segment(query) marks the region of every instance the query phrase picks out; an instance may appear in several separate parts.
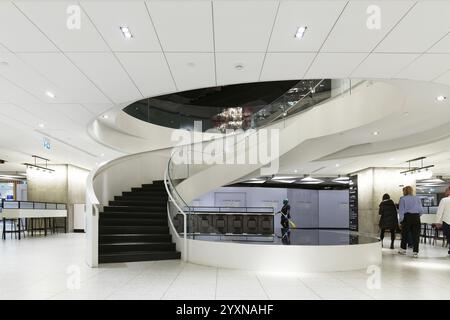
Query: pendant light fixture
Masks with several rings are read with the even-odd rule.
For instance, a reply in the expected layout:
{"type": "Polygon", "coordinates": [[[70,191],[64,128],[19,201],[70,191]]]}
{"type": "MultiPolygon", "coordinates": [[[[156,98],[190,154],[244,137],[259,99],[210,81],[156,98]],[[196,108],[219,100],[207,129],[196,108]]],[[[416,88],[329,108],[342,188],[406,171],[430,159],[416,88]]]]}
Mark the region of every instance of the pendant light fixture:
{"type": "Polygon", "coordinates": [[[39,171],[41,171],[49,173],[53,173],[55,170],[48,168],[48,161],[50,161],[49,159],[34,155],[32,155],[33,160],[34,158],[34,163],[23,163],[23,165],[25,165],[27,169],[31,169],[39,171]],[[37,159],[39,159],[45,161],[45,164],[40,165],[37,163],[37,159]]]}

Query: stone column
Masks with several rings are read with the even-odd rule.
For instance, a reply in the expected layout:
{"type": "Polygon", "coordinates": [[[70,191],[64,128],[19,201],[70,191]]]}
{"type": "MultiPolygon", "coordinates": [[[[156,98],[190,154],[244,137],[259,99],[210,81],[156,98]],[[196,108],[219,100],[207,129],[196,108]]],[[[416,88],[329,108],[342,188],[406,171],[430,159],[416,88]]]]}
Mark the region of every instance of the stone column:
{"type": "Polygon", "coordinates": [[[41,171],[37,171],[32,169],[27,169],[28,199],[30,201],[51,202],[66,203],[68,212],[67,223],[67,231],[73,231],[74,209],[74,204],[79,203],[84,203],[85,199],[86,181],[89,171],[70,165],[65,164],[63,165],[49,165],[48,168],[55,170],[53,173],[45,173],[41,171]]]}
{"type": "Polygon", "coordinates": [[[394,202],[398,204],[399,198],[403,195],[402,190],[403,186],[410,185],[415,189],[415,180],[400,174],[400,172],[406,170],[403,168],[367,168],[356,173],[358,178],[358,224],[359,232],[376,235],[379,231],[379,215],[378,210],[383,194],[388,193],[394,202]]]}

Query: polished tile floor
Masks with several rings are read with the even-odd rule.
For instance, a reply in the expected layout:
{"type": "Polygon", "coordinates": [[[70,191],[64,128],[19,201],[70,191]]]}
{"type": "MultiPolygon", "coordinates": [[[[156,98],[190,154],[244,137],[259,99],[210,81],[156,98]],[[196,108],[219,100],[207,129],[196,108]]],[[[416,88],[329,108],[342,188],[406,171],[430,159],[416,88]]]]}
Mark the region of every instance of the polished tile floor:
{"type": "Polygon", "coordinates": [[[25,238],[20,241],[9,238],[5,241],[0,241],[0,299],[236,299],[240,300],[247,299],[450,299],[450,259],[445,258],[448,251],[440,246],[421,245],[421,258],[416,259],[396,254],[397,250],[383,249],[383,263],[379,273],[370,274],[365,270],[346,272],[320,273],[300,273],[294,274],[249,272],[187,264],[180,261],[165,261],[107,264],[103,265],[99,268],[88,268],[84,262],[84,234],[60,234],[46,237],[25,238]]]}

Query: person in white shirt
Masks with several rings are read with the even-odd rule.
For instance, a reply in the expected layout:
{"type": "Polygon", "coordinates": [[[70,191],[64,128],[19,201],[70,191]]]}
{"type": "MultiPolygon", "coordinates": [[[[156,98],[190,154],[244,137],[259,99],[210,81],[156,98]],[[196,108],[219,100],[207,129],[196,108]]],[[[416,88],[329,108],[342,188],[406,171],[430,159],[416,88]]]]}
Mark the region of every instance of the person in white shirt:
{"type": "MultiPolygon", "coordinates": [[[[436,217],[436,223],[438,226],[442,226],[443,231],[444,235],[447,239],[447,242],[450,242],[450,187],[448,187],[445,192],[445,198],[441,199],[437,212],[436,217]]],[[[449,247],[448,256],[450,259],[450,249],[449,247]]]]}

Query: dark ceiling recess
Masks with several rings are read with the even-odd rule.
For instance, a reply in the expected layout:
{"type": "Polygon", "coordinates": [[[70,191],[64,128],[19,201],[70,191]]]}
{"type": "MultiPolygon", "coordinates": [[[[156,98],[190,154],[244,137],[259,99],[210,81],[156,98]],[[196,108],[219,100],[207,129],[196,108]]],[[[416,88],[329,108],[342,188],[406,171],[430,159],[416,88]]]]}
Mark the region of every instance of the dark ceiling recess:
{"type": "Polygon", "coordinates": [[[0,164],[4,164],[6,161],[1,159],[0,160],[0,164]]]}
{"type": "Polygon", "coordinates": [[[246,130],[263,126],[272,121],[280,119],[298,112],[303,111],[331,97],[331,79],[305,79],[300,80],[260,82],[213,87],[186,91],[142,99],[131,104],[124,108],[123,111],[134,118],[157,125],[170,128],[189,130],[194,130],[194,124],[200,122],[202,131],[213,129],[222,132],[239,129],[246,130]]]}
{"type": "Polygon", "coordinates": [[[262,105],[268,104],[275,100],[282,95],[296,84],[298,80],[282,81],[263,82],[242,84],[223,86],[180,92],[157,97],[158,100],[162,100],[180,103],[187,105],[206,106],[227,108],[232,107],[262,105]]]}
{"type": "Polygon", "coordinates": [[[332,182],[316,184],[286,183],[272,183],[268,182],[259,184],[241,182],[243,183],[239,183],[228,185],[226,187],[239,187],[272,188],[278,188],[297,189],[301,189],[324,190],[345,190],[349,189],[349,185],[347,184],[334,183],[332,182]]]}

